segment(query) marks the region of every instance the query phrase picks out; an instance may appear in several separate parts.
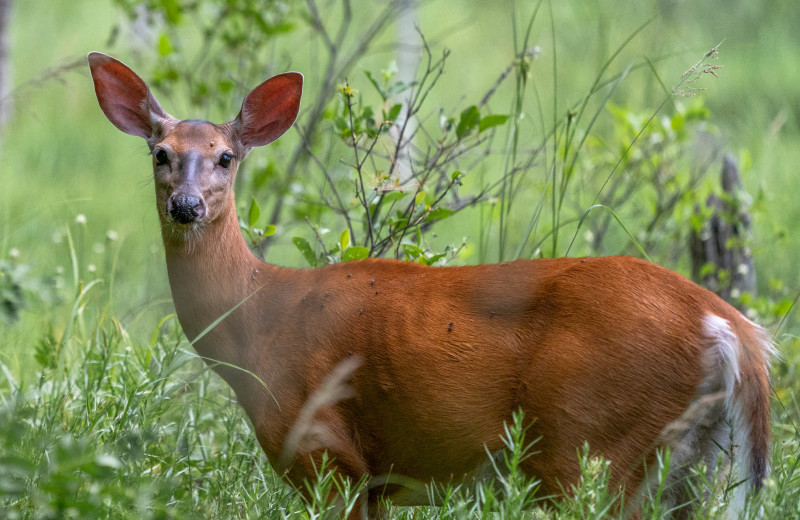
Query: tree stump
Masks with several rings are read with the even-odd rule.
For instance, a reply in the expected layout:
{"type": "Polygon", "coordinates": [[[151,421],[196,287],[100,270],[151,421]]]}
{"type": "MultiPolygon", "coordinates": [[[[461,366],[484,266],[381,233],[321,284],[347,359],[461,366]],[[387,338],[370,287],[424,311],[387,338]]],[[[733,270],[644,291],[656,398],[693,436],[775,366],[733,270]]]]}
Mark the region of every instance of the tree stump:
{"type": "Polygon", "coordinates": [[[711,194],[706,201],[706,207],[711,208],[711,216],[704,224],[700,230],[693,230],[690,240],[690,245],[692,264],[692,279],[697,283],[709,289],[742,311],[746,311],[746,306],[742,302],[741,297],[745,292],[755,296],[757,289],[754,265],[749,245],[751,237],[751,217],[749,213],[749,197],[744,189],[739,172],[738,165],[730,154],[724,157],[721,175],[722,195],[711,194]]]}

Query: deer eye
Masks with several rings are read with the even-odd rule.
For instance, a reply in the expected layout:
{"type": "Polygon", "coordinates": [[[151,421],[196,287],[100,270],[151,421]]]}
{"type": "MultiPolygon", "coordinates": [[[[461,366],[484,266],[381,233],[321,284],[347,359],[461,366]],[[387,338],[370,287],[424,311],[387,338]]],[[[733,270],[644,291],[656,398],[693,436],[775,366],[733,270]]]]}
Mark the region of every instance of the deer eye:
{"type": "Polygon", "coordinates": [[[162,149],[160,149],[155,152],[154,156],[155,156],[156,165],[162,165],[167,163],[169,159],[167,153],[162,149]]]}
{"type": "Polygon", "coordinates": [[[231,163],[231,162],[234,158],[232,154],[227,153],[223,153],[220,157],[219,162],[220,166],[221,166],[226,169],[230,167],[231,163]]]}

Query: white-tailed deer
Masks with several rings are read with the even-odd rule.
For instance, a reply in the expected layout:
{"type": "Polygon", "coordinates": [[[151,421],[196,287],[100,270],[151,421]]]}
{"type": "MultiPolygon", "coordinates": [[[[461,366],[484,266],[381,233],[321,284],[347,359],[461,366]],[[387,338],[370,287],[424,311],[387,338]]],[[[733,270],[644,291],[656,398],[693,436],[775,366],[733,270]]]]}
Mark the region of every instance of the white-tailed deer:
{"type": "MultiPolygon", "coordinates": [[[[545,259],[462,267],[429,267],[394,260],[368,259],[313,269],[286,269],[261,262],[249,251],[239,229],[232,188],[238,165],[252,148],[273,142],[294,123],[301,99],[302,75],[283,73],[262,83],[245,98],[239,116],[222,126],[199,120],[177,120],[163,110],[143,80],[120,61],[98,52],[88,57],[99,106],[117,129],[145,139],[152,153],[157,205],[175,309],[186,336],[195,341],[195,348],[230,385],[253,424],[258,440],[276,470],[302,489],[302,479],[314,479],[314,466],[326,450],[341,475],[349,478],[398,476],[424,483],[457,481],[476,472],[490,454],[503,450],[501,435],[516,409],[524,410],[537,453],[524,461],[525,472],[541,480],[540,494],[555,495],[578,479],[577,449],[585,443],[612,462],[613,485],[624,485],[628,503],[647,488],[646,466],[655,461],[657,447],[672,447],[671,494],[676,506],[685,498],[680,480],[690,465],[703,461],[713,465],[721,447],[733,453],[735,471],[744,483],[737,488],[736,506],[741,509],[748,489],[759,489],[768,470],[769,424],[768,339],[764,331],[712,293],[660,266],[628,257],[545,259]],[[349,397],[314,408],[315,435],[295,436],[306,402],[333,371],[349,358],[349,397]]],[[[379,514],[381,495],[410,504],[419,498],[397,483],[371,487],[350,517],[379,514]]]]}

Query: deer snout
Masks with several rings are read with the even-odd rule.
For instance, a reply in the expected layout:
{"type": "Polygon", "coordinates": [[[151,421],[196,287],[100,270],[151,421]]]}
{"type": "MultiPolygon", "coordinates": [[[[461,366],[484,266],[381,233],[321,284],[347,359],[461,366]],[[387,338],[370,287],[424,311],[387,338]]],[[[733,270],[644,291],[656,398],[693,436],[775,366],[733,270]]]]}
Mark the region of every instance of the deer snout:
{"type": "Polygon", "coordinates": [[[183,224],[189,224],[201,220],[206,213],[206,205],[202,198],[196,196],[177,193],[173,193],[167,200],[167,212],[174,221],[183,224]]]}

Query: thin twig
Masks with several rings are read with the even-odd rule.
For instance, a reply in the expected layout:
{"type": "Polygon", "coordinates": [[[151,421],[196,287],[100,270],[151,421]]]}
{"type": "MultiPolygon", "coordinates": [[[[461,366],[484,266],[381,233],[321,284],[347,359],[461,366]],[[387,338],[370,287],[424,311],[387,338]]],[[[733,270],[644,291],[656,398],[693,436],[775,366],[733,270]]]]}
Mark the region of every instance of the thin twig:
{"type": "Polygon", "coordinates": [[[314,233],[318,243],[319,243],[326,257],[330,255],[318,230],[317,226],[313,225],[308,217],[306,217],[305,220],[308,225],[314,233]]]}
{"type": "MultiPolygon", "coordinates": [[[[322,82],[321,88],[316,97],[311,109],[307,112],[305,131],[305,141],[311,142],[323,118],[325,107],[335,93],[334,87],[337,79],[345,75],[366,52],[371,44],[384,27],[393,19],[398,7],[395,2],[388,2],[384,8],[363,33],[348,55],[340,59],[340,50],[352,24],[351,8],[349,0],[343,0],[344,14],[340,23],[336,41],[337,45],[329,49],[328,63],[322,82]]],[[[277,197],[271,213],[269,222],[275,225],[279,222],[285,200],[283,193],[290,179],[294,178],[295,173],[301,160],[307,157],[306,147],[302,144],[296,147],[288,164],[284,178],[276,187],[277,197]]],[[[261,243],[260,252],[265,258],[272,243],[271,236],[261,243]]],[[[316,7],[314,0],[307,0],[307,4],[316,7]]]]}
{"type": "Polygon", "coordinates": [[[323,174],[336,199],[337,206],[340,214],[344,216],[349,232],[355,242],[355,234],[349,214],[340,196],[334,181],[324,164],[313,151],[309,143],[305,138],[305,134],[298,129],[298,132],[305,147],[308,155],[317,165],[323,174]]]}

